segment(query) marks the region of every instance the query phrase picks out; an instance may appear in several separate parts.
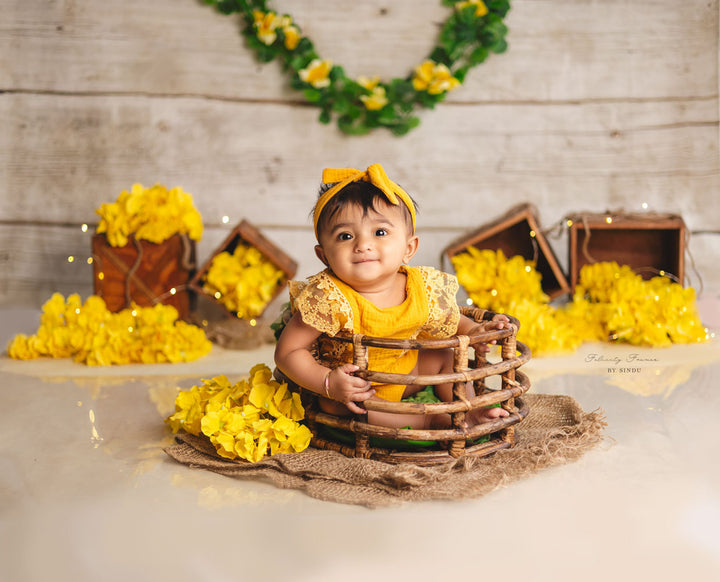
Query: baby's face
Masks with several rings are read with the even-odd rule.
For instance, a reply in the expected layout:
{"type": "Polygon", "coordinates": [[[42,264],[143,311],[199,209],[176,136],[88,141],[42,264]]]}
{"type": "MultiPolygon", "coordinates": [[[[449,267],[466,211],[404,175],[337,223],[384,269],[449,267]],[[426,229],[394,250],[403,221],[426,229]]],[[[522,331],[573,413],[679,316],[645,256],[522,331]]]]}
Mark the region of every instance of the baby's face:
{"type": "Polygon", "coordinates": [[[418,238],[412,234],[406,221],[405,212],[401,206],[379,202],[376,208],[364,212],[360,205],[350,204],[335,216],[320,235],[320,244],[315,248],[319,258],[330,268],[334,275],[361,293],[376,290],[397,274],[399,267],[410,260],[417,248],[418,238]]]}

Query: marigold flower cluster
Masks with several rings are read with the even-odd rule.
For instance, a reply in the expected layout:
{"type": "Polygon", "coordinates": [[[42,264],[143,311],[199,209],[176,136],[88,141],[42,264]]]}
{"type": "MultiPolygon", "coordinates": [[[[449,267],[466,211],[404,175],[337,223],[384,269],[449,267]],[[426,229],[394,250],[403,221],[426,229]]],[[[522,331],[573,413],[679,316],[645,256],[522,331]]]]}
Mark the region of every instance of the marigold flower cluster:
{"type": "Polygon", "coordinates": [[[701,322],[697,308],[695,290],[690,287],[686,288],[666,277],[658,276],[645,280],[626,265],[620,266],[614,261],[587,265],[581,269],[579,281],[575,291],[574,303],[583,303],[593,315],[604,335],[612,340],[622,341],[635,345],[667,346],[673,343],[695,343],[707,340],[707,331],[701,322]]]}
{"type": "Polygon", "coordinates": [[[549,297],[540,289],[541,275],[536,271],[534,263],[518,256],[507,259],[501,251],[481,250],[469,246],[467,251],[451,257],[458,279],[474,304],[493,311],[512,314],[522,322],[517,339],[526,344],[537,355],[573,351],[587,341],[620,341],[638,345],[658,347],[672,344],[701,342],[707,340],[707,331],[700,321],[693,288],[685,288],[665,277],[655,277],[646,281],[629,267],[612,262],[604,262],[583,266],[573,299],[566,305],[557,308],[549,304],[549,297]]]}
{"type": "Polygon", "coordinates": [[[233,253],[221,252],[215,256],[204,278],[203,290],[213,296],[229,310],[236,313],[239,318],[253,318],[259,316],[273,297],[276,291],[286,278],[285,273],[269,260],[255,247],[245,244],[238,244],[233,253]]]}
{"type": "Polygon", "coordinates": [[[176,397],[174,414],[168,417],[165,421],[176,434],[180,429],[197,436],[202,433],[210,439],[220,456],[230,459],[241,458],[251,462],[258,462],[267,454],[302,452],[308,447],[312,436],[309,429],[298,422],[305,417],[299,394],[290,392],[285,384],[274,381],[270,370],[265,364],[259,364],[250,369],[250,378],[233,384],[224,376],[218,376],[186,391],[180,391],[176,397]]]}
{"type": "Polygon", "coordinates": [[[139,307],[135,305],[117,313],[109,312],[102,298],[92,295],[83,304],[78,294],[69,295],[66,301],[63,295],[56,293],[43,305],[40,323],[37,333],[33,335],[17,334],[8,345],[8,354],[11,358],[28,360],[41,357],[64,358],[72,357],[75,361],[92,366],[119,364],[181,362],[196,360],[210,352],[212,345],[200,328],[178,320],[178,312],[173,306],[158,304],[152,307],[139,307]]]}
{"type": "Polygon", "coordinates": [[[140,184],[134,184],[130,191],[123,191],[114,203],[104,203],[96,212],[101,218],[97,229],[97,233],[105,233],[110,244],[115,247],[127,246],[129,235],[158,244],[177,234],[185,234],[197,242],[201,239],[203,231],[202,217],[194,205],[192,195],[177,187],[168,190],[165,186],[159,184],[147,189],[140,184]]]}

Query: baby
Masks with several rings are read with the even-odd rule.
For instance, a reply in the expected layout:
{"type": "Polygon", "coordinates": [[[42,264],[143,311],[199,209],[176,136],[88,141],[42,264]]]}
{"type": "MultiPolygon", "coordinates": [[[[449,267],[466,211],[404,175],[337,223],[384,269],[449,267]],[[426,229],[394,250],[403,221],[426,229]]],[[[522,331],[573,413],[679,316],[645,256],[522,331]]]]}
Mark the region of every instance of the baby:
{"type": "MultiPolygon", "coordinates": [[[[455,277],[430,267],[412,267],[407,265],[418,249],[419,240],[415,232],[416,205],[410,196],[387,176],[378,163],[363,171],[352,169],[326,169],[323,173],[323,184],[314,211],[314,223],[317,242],[315,253],[328,268],[309,278],[307,283],[291,282],[290,292],[293,315],[279,337],[275,352],[275,361],[279,369],[295,383],[320,395],[320,406],[324,411],[337,415],[367,412],[360,403],[372,398],[398,401],[419,391],[421,386],[376,384],[352,374],[359,368],[351,362],[352,347],[347,343],[323,341],[323,334],[331,337],[340,332],[360,333],[372,336],[396,338],[442,338],[456,334],[471,335],[492,329],[502,329],[509,320],[506,316],[487,312],[491,320],[480,324],[460,314],[456,299],[458,284],[455,277]],[[311,351],[316,344],[323,363],[318,362],[311,351]]],[[[392,350],[370,347],[368,351],[369,369],[386,372],[427,375],[451,373],[453,369],[452,350],[392,350]]],[[[370,411],[367,422],[393,427],[436,428],[449,425],[449,415],[403,415],[370,411]]],[[[470,425],[509,415],[504,409],[497,407],[478,410],[467,416],[470,425]]],[[[436,395],[443,401],[452,401],[453,385],[449,383],[435,386],[436,395]]],[[[473,387],[468,383],[468,397],[474,397],[473,387]]]]}

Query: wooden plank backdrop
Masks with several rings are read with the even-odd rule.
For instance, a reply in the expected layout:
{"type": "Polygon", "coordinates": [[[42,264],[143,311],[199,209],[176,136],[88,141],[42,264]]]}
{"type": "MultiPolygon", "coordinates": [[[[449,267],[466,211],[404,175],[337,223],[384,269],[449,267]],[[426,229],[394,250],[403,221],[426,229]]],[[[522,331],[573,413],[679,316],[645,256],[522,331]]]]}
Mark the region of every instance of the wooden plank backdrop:
{"type": "MultiPolygon", "coordinates": [[[[712,210],[720,182],[718,143],[718,0],[673,1],[515,0],[507,18],[509,50],[469,72],[466,82],[433,111],[421,111],[421,126],[401,139],[381,130],[364,137],[346,137],[334,126],[317,123],[318,111],[301,101],[276,62],[261,66],[244,46],[237,21],[195,0],[171,0],[107,2],[99,0],[0,1],[0,305],[40,305],[53,291],[91,293],[90,236],[79,225],[96,223],[95,209],[135,183],[179,185],[192,194],[207,226],[198,250],[200,263],[210,255],[234,225],[246,217],[299,263],[300,278],[319,270],[309,216],[323,166],[364,167],[377,161],[419,201],[421,248],[416,264],[440,265],[440,251],[448,241],[524,201],[537,205],[542,225],[550,227],[571,212],[622,209],[680,213],[691,230],[719,230],[720,216],[712,210]]],[[[271,5],[291,14],[323,56],[345,67],[347,74],[402,78],[427,55],[449,10],[436,0],[335,1],[282,0],[271,5]]],[[[564,263],[567,243],[563,236],[549,240],[564,263]]],[[[705,238],[701,250],[720,256],[720,246],[705,238]]]]}

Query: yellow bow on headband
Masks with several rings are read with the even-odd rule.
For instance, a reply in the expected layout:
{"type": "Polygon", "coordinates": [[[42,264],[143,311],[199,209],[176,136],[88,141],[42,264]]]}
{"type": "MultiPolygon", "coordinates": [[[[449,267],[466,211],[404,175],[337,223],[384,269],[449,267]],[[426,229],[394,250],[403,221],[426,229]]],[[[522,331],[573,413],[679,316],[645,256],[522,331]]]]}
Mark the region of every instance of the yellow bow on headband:
{"type": "Polygon", "coordinates": [[[411,215],[413,231],[414,232],[416,219],[415,208],[411,198],[401,187],[389,179],[384,170],[380,164],[373,164],[364,171],[350,168],[340,169],[327,168],[323,171],[322,178],[323,183],[338,183],[321,195],[315,206],[314,215],[314,226],[316,237],[318,236],[318,221],[323,209],[332,198],[348,184],[358,181],[368,181],[382,191],[389,203],[396,205],[400,204],[398,198],[406,205],[411,215]]]}

